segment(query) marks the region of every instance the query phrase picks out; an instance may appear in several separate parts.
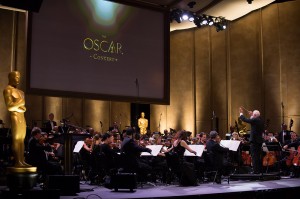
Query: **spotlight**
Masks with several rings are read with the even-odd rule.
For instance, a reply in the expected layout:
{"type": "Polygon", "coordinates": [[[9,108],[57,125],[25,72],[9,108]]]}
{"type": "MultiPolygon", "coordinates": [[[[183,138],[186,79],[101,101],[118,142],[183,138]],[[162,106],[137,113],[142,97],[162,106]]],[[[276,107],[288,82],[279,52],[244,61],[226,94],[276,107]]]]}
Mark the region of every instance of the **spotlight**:
{"type": "Polygon", "coordinates": [[[202,26],[200,17],[196,16],[194,19],[194,24],[199,28],[202,26]]]}
{"type": "Polygon", "coordinates": [[[207,17],[204,15],[200,17],[201,23],[201,25],[207,25],[208,23],[207,17]]]}
{"type": "Polygon", "coordinates": [[[190,19],[189,18],[189,17],[188,13],[183,13],[181,18],[184,20],[190,19]]]}
{"type": "Polygon", "coordinates": [[[182,16],[182,11],[178,9],[174,9],[176,10],[172,10],[170,13],[170,21],[172,22],[174,19],[177,23],[181,23],[182,21],[181,14],[182,16]]]}
{"type": "Polygon", "coordinates": [[[252,4],[252,1],[254,0],[247,0],[248,4],[252,4]]]}
{"type": "Polygon", "coordinates": [[[208,18],[208,25],[211,26],[214,24],[213,18],[210,16],[208,18]]]}
{"type": "Polygon", "coordinates": [[[193,22],[195,18],[193,13],[192,15],[190,12],[188,19],[190,22],[193,22]]]}
{"type": "Polygon", "coordinates": [[[217,18],[216,17],[214,26],[216,27],[216,31],[218,32],[222,30],[225,30],[227,26],[226,23],[227,23],[225,19],[223,18],[217,18]]]}

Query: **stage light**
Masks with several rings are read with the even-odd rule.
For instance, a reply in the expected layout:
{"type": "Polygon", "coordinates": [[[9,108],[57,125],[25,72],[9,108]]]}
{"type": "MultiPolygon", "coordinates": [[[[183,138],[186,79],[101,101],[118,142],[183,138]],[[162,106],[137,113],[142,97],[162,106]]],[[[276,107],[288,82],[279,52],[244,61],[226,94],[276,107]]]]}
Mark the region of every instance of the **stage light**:
{"type": "Polygon", "coordinates": [[[194,15],[195,14],[189,14],[189,16],[188,20],[191,22],[193,22],[195,18],[194,15]]]}
{"type": "Polygon", "coordinates": [[[177,23],[181,23],[182,21],[182,16],[181,18],[182,12],[182,11],[178,9],[174,9],[176,10],[171,10],[170,15],[170,21],[172,22],[174,19],[177,23]]]}
{"type": "Polygon", "coordinates": [[[207,17],[208,16],[204,15],[203,16],[202,15],[200,19],[201,21],[201,25],[207,25],[208,23],[207,17]]]}
{"type": "Polygon", "coordinates": [[[194,13],[187,11],[186,11],[179,9],[175,9],[170,11],[170,20],[171,22],[174,20],[180,23],[184,20],[189,20],[190,22],[194,22],[195,25],[199,28],[206,25],[212,26],[213,24],[216,28],[217,32],[221,30],[225,30],[226,28],[226,23],[227,23],[224,17],[217,17],[205,15],[206,14],[201,15],[197,15],[194,13]]]}
{"type": "Polygon", "coordinates": [[[202,25],[201,22],[202,22],[199,17],[200,16],[196,16],[194,19],[194,23],[199,29],[202,25]]]}
{"type": "Polygon", "coordinates": [[[183,13],[182,15],[182,19],[185,20],[189,19],[188,13],[183,13]]]}
{"type": "Polygon", "coordinates": [[[208,25],[211,26],[215,23],[214,22],[213,19],[210,15],[207,20],[208,21],[208,25]]]}
{"type": "Polygon", "coordinates": [[[223,18],[220,17],[215,19],[215,24],[214,24],[216,28],[217,33],[218,32],[222,30],[225,30],[227,27],[226,20],[223,18]]]}

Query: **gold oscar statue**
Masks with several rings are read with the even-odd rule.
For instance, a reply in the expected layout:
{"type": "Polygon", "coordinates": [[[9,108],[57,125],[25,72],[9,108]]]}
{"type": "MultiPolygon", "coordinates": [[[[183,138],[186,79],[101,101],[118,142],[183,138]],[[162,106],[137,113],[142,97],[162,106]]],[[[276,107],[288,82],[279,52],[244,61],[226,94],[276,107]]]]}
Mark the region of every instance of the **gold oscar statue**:
{"type": "MultiPolygon", "coordinates": [[[[21,176],[21,174],[27,173],[29,178],[35,178],[36,176],[35,172],[37,168],[30,165],[25,162],[24,151],[25,147],[24,146],[24,141],[26,134],[26,121],[24,115],[26,110],[25,103],[25,99],[24,92],[16,88],[20,82],[20,73],[17,71],[13,71],[9,73],[8,78],[9,82],[7,87],[3,90],[4,99],[7,109],[10,113],[11,124],[12,144],[12,150],[15,163],[13,167],[8,168],[8,174],[13,176],[8,179],[8,183],[15,187],[15,188],[19,188],[23,186],[22,182],[27,180],[24,180],[24,175],[21,176]]],[[[28,187],[30,185],[25,185],[27,189],[28,187]]]]}
{"type": "Polygon", "coordinates": [[[143,135],[147,133],[148,121],[145,117],[145,113],[143,112],[141,112],[141,116],[138,120],[138,126],[140,129],[140,134],[141,134],[143,135]]]}

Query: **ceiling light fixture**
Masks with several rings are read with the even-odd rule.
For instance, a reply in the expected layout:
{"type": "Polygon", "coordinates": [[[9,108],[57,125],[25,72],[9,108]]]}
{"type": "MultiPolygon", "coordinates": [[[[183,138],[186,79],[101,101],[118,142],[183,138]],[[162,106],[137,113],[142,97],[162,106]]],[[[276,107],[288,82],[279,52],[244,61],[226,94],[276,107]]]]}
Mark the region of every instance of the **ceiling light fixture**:
{"type": "Polygon", "coordinates": [[[194,22],[195,25],[199,28],[206,25],[213,26],[213,24],[216,28],[217,33],[218,32],[222,30],[225,30],[227,26],[227,20],[223,17],[217,17],[205,15],[197,15],[194,13],[187,11],[186,11],[179,9],[174,9],[176,10],[171,10],[170,15],[170,22],[173,22],[173,20],[177,21],[177,23],[181,23],[184,20],[189,20],[190,22],[194,22]]]}

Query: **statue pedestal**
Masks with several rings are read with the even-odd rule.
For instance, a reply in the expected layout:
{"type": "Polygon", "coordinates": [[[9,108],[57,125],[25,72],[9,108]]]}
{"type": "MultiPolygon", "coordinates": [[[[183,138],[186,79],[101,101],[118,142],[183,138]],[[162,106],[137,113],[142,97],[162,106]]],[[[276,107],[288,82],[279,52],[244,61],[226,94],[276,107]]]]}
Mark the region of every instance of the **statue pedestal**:
{"type": "Polygon", "coordinates": [[[7,170],[7,185],[10,191],[24,191],[32,189],[35,185],[36,187],[37,180],[37,176],[38,174],[36,173],[37,169],[36,167],[8,167],[7,170]]]}

